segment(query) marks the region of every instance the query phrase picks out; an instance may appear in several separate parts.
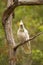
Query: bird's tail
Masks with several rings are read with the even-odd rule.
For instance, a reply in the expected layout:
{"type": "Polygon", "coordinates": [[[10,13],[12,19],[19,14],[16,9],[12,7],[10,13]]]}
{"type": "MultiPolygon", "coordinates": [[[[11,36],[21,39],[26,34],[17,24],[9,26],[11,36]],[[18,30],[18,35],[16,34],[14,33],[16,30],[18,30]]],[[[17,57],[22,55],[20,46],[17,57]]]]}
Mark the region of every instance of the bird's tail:
{"type": "Polygon", "coordinates": [[[24,44],[22,48],[25,54],[31,54],[31,47],[30,43],[31,42],[25,44],[25,46],[24,44]]]}

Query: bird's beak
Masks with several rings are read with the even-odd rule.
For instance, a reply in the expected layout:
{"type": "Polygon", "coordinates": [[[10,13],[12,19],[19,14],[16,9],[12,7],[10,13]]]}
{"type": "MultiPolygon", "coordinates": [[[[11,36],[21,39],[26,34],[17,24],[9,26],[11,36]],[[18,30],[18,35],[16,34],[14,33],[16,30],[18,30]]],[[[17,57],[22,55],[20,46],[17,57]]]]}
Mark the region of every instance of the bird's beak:
{"type": "Polygon", "coordinates": [[[22,25],[19,26],[24,27],[22,25]]]}
{"type": "Polygon", "coordinates": [[[20,25],[20,28],[23,28],[23,25],[20,25]]]}

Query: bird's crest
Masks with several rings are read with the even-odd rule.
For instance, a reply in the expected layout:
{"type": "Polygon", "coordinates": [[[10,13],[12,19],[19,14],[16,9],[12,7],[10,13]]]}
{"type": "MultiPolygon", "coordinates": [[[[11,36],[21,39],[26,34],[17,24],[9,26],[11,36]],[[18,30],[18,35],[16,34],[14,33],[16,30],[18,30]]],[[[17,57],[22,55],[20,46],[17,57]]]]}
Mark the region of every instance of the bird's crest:
{"type": "Polygon", "coordinates": [[[21,19],[20,24],[21,25],[23,25],[23,21],[21,19]]]}

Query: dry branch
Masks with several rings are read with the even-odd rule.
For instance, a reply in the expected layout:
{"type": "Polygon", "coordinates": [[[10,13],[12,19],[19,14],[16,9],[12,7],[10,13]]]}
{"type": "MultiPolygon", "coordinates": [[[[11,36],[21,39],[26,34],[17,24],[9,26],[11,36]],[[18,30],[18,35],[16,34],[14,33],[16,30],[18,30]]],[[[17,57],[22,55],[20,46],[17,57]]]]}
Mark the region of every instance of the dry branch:
{"type": "Polygon", "coordinates": [[[24,1],[26,2],[20,1],[21,2],[17,1],[18,2],[15,1],[13,5],[11,5],[5,10],[3,14],[2,21],[3,25],[5,25],[6,21],[9,17],[12,12],[13,14],[14,9],[19,6],[23,6],[26,5],[24,6],[35,5],[42,5],[43,3],[43,1],[39,2],[41,1],[32,2],[28,2],[24,1]]]}
{"type": "Polygon", "coordinates": [[[34,39],[41,34],[43,34],[43,32],[39,32],[39,33],[29,39],[24,42],[19,44],[15,47],[14,46],[14,51],[15,51],[21,46],[25,44],[27,44],[25,43],[34,39]]]}

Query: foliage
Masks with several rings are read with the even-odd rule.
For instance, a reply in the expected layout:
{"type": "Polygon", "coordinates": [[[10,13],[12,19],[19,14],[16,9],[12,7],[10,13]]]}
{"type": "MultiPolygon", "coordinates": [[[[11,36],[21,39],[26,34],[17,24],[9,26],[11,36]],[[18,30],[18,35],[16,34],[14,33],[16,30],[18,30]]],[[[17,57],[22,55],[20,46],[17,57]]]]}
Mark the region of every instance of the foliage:
{"type": "Polygon", "coordinates": [[[31,65],[37,65],[35,64],[39,65],[43,65],[43,52],[40,50],[32,50],[32,54],[33,64],[31,65]]]}

